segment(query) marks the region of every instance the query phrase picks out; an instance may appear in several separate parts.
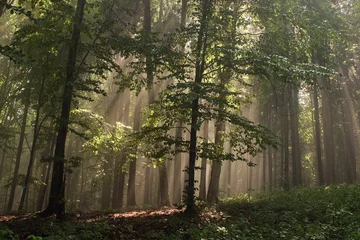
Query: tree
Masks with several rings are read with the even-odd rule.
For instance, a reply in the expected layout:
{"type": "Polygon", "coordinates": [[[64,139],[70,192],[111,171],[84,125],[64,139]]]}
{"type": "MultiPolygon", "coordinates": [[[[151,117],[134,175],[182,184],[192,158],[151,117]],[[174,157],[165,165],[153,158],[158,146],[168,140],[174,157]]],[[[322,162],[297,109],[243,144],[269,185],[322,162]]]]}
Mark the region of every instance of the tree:
{"type": "Polygon", "coordinates": [[[58,219],[63,219],[65,213],[64,184],[64,170],[65,145],[68,129],[69,119],[71,108],[71,104],[73,93],[73,85],[76,77],[76,59],[80,38],[81,26],[83,19],[85,3],[85,0],[78,0],[75,16],[74,25],[69,51],[65,82],[64,85],[62,106],[59,129],[58,130],[55,150],[54,157],[53,172],[51,184],[50,197],[47,208],[43,212],[44,215],[56,214],[58,219]]]}

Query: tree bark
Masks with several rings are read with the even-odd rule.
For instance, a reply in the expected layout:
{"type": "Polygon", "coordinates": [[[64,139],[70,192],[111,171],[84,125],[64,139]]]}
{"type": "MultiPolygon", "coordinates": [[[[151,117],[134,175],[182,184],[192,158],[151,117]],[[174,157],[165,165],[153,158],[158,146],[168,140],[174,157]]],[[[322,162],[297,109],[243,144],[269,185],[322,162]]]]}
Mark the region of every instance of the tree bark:
{"type": "MultiPolygon", "coordinates": [[[[218,160],[213,160],[213,166],[212,164],[211,174],[207,198],[207,202],[212,204],[213,203],[217,202],[219,197],[219,183],[221,170],[222,162],[218,160]]],[[[222,122],[218,122],[216,127],[215,138],[215,144],[218,146],[223,147],[224,143],[223,136],[224,131],[225,133],[225,124],[221,119],[220,121],[222,122]]]]}
{"type": "MultiPolygon", "coordinates": [[[[356,156],[358,155],[358,151],[355,146],[359,143],[357,134],[358,134],[359,129],[357,129],[356,121],[357,121],[354,115],[355,110],[353,104],[347,83],[345,79],[340,78],[341,80],[341,92],[343,100],[343,107],[342,105],[343,112],[342,117],[343,115],[343,124],[344,128],[345,140],[344,144],[347,155],[345,164],[346,170],[346,180],[348,183],[352,183],[356,181],[356,156]]],[[[349,80],[348,69],[342,67],[341,71],[346,78],[349,80]]]]}
{"type": "Polygon", "coordinates": [[[325,181],[324,180],[323,168],[322,163],[321,142],[321,132],[319,114],[318,95],[318,90],[317,81],[314,77],[314,92],[313,96],[314,108],[315,128],[315,137],[316,155],[317,163],[318,177],[318,181],[319,185],[324,185],[325,181]]]}
{"type": "Polygon", "coordinates": [[[285,94],[284,99],[283,105],[283,109],[282,126],[283,126],[281,130],[282,130],[283,146],[283,152],[284,170],[282,183],[283,187],[286,191],[290,189],[289,178],[289,109],[287,101],[287,94],[285,94]]]}
{"type": "MultiPolygon", "coordinates": [[[[51,173],[51,163],[43,163],[43,166],[41,179],[45,184],[44,186],[40,186],[37,199],[37,211],[39,211],[43,210],[43,207],[46,194],[47,187],[49,184],[50,177],[51,173]]],[[[46,148],[44,150],[42,157],[47,158],[53,155],[54,145],[55,147],[56,135],[54,134],[50,134],[47,140],[48,140],[48,144],[46,148]]],[[[50,129],[53,129],[53,125],[51,122],[51,126],[50,129]]]]}
{"type": "MultiPolygon", "coordinates": [[[[202,200],[206,200],[207,192],[206,190],[207,186],[206,180],[207,176],[207,158],[203,157],[202,159],[201,166],[200,186],[199,188],[200,192],[199,191],[199,196],[202,200]]],[[[204,122],[203,129],[203,139],[204,143],[208,143],[209,135],[209,122],[208,120],[204,122]]]]}
{"type": "Polygon", "coordinates": [[[170,200],[168,190],[168,181],[166,164],[164,161],[160,167],[159,165],[159,176],[160,202],[160,206],[170,206],[170,200]]]}
{"type": "MultiPolygon", "coordinates": [[[[186,208],[185,213],[192,214],[196,212],[195,205],[195,164],[197,153],[197,127],[199,115],[199,98],[198,96],[192,101],[191,108],[191,125],[190,136],[189,157],[188,178],[188,183],[186,189],[186,208]]],[[[206,24],[209,13],[210,15],[210,10],[211,0],[204,0],[199,32],[197,42],[196,52],[195,75],[195,85],[193,91],[195,94],[199,94],[199,86],[196,85],[202,82],[205,65],[205,61],[207,42],[207,24],[206,24]]]]}
{"type": "Polygon", "coordinates": [[[40,125],[40,112],[42,105],[42,101],[45,83],[45,77],[43,77],[42,80],[38,97],[36,112],[36,115],[34,124],[34,128],[33,139],[30,154],[29,164],[28,167],[24,185],[18,210],[20,212],[23,210],[25,198],[26,197],[29,186],[29,182],[32,174],[32,168],[35,160],[35,156],[37,145],[38,136],[40,131],[41,126],[40,125]]]}
{"type": "MultiPolygon", "coordinates": [[[[325,173],[326,184],[330,185],[331,184],[336,183],[335,161],[334,142],[334,137],[332,109],[333,103],[330,92],[330,84],[326,83],[323,90],[321,91],[322,95],[322,112],[323,128],[324,150],[324,158],[326,163],[325,168],[325,173]]],[[[323,84],[329,81],[321,81],[323,84]]]]}
{"type": "Polygon", "coordinates": [[[28,91],[29,91],[28,96],[25,103],[23,116],[22,120],[20,133],[18,146],[15,164],[14,172],[11,187],[10,192],[7,209],[7,213],[10,213],[12,210],[15,194],[15,192],[18,180],[18,176],[20,165],[23,146],[25,135],[26,126],[28,111],[30,103],[30,94],[31,96],[30,90],[31,92],[30,85],[32,83],[29,83],[29,87],[28,91]]]}
{"type": "MultiPolygon", "coordinates": [[[[173,204],[177,204],[181,203],[182,197],[181,179],[182,171],[182,155],[180,152],[176,152],[180,150],[180,143],[176,143],[175,145],[175,149],[176,153],[174,161],[173,182],[173,195],[172,202],[173,204]]],[[[175,139],[178,141],[182,141],[183,128],[183,124],[179,121],[176,126],[175,139]]]]}
{"type": "Polygon", "coordinates": [[[291,112],[290,117],[291,139],[292,166],[293,172],[293,185],[294,187],[302,185],[302,170],[301,155],[300,148],[299,125],[299,107],[298,92],[298,88],[295,86],[293,86],[289,88],[290,92],[290,106],[291,112]]]}
{"type": "MultiPolygon", "coordinates": [[[[273,180],[273,160],[272,147],[270,146],[269,145],[267,151],[269,152],[267,153],[268,159],[268,186],[270,191],[272,190],[273,180]]],[[[272,126],[272,118],[273,114],[271,110],[271,103],[268,104],[269,109],[268,114],[268,120],[267,124],[269,129],[273,129],[274,132],[274,128],[272,126]]]]}
{"type": "MultiPolygon", "coordinates": [[[[137,159],[132,159],[130,163],[129,170],[128,190],[127,193],[127,205],[130,206],[136,206],[136,197],[135,193],[136,185],[136,167],[137,159]]],[[[139,95],[136,101],[134,112],[133,129],[135,132],[140,130],[141,122],[141,110],[142,96],[139,95]]]]}
{"type": "Polygon", "coordinates": [[[57,140],[55,149],[53,170],[50,194],[48,206],[44,211],[42,215],[48,216],[54,214],[56,214],[57,219],[64,219],[65,215],[64,182],[64,161],[66,137],[67,136],[72,97],[73,93],[73,84],[75,80],[75,75],[77,51],[80,39],[80,34],[86,0],[78,0],[77,5],[73,31],[71,41],[71,45],[69,51],[67,69],[62,102],[62,108],[60,120],[60,125],[58,131],[57,140]]]}
{"type": "Polygon", "coordinates": [[[5,159],[6,155],[6,151],[4,147],[2,150],[1,156],[0,171],[0,182],[3,178],[3,172],[5,159]]]}

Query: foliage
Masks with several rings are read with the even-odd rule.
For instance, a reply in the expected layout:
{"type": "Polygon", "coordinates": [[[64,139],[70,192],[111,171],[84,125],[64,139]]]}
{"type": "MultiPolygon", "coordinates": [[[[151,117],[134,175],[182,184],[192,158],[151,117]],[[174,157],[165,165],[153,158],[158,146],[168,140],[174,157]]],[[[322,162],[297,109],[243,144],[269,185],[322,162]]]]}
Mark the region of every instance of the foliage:
{"type": "Polygon", "coordinates": [[[17,235],[5,225],[4,224],[0,224],[0,239],[5,239],[14,240],[18,239],[18,235],[17,235]]]}
{"type": "MultiPolygon", "coordinates": [[[[172,210],[163,210],[148,212],[143,211],[126,213],[122,216],[118,214],[108,215],[98,215],[90,217],[86,220],[76,219],[60,222],[50,219],[44,220],[34,228],[29,227],[34,238],[36,236],[46,239],[162,239],[192,239],[196,240],[205,239],[209,240],[216,239],[294,239],[359,239],[360,203],[360,184],[335,186],[299,188],[286,192],[280,190],[272,192],[260,193],[250,198],[246,195],[238,196],[221,201],[216,209],[203,207],[196,218],[191,219],[179,213],[168,213],[172,210]]],[[[19,239],[14,232],[22,236],[27,232],[30,236],[25,227],[16,226],[24,221],[17,222],[6,224],[12,227],[1,227],[0,234],[10,234],[15,239],[19,239]]]]}

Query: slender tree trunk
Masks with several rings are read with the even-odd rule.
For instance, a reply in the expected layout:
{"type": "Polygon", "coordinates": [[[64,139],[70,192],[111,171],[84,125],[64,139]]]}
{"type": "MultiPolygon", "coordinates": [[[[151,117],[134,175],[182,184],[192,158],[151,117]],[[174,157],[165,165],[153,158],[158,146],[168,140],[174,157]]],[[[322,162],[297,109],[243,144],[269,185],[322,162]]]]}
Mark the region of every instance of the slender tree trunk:
{"type": "Polygon", "coordinates": [[[15,192],[18,180],[18,175],[20,164],[23,147],[23,146],[25,135],[26,126],[28,111],[30,103],[30,83],[29,85],[29,90],[28,88],[29,93],[28,97],[25,103],[23,116],[22,120],[20,133],[18,146],[15,164],[14,172],[11,187],[10,192],[7,209],[7,213],[10,213],[12,210],[15,194],[15,192]]]}
{"type": "MultiPolygon", "coordinates": [[[[185,213],[192,214],[196,212],[195,205],[195,166],[197,146],[197,127],[199,115],[199,98],[197,97],[192,101],[191,114],[191,123],[190,138],[189,155],[188,180],[186,190],[186,208],[185,213]]],[[[197,41],[196,53],[195,74],[195,85],[193,91],[197,95],[199,92],[199,87],[196,85],[202,82],[203,75],[205,67],[205,61],[207,41],[207,24],[206,24],[212,2],[211,0],[203,0],[203,10],[200,22],[200,28],[197,41]]]]}
{"type": "MultiPolygon", "coordinates": [[[[179,152],[180,148],[180,143],[176,143],[175,146],[175,150],[176,152],[174,161],[173,180],[173,191],[172,202],[173,204],[177,204],[181,203],[182,200],[183,190],[181,185],[182,181],[182,169],[183,171],[182,164],[183,153],[179,152]]],[[[186,25],[187,14],[188,6],[188,0],[182,0],[181,13],[181,18],[180,25],[181,29],[184,29],[186,25]]],[[[176,127],[175,138],[179,141],[183,141],[183,132],[182,134],[183,128],[183,123],[179,121],[176,125],[176,127]]],[[[187,179],[186,172],[184,172],[184,180],[186,183],[187,179]]],[[[181,46],[183,51],[185,48],[185,46],[181,46]]]]}
{"type": "MultiPolygon", "coordinates": [[[[228,161],[227,179],[227,197],[231,197],[232,192],[231,194],[232,189],[231,187],[232,173],[232,169],[233,163],[230,161],[228,161]]],[[[231,153],[232,151],[232,147],[230,142],[228,146],[229,150],[228,148],[228,153],[231,153]]]]}
{"type": "Polygon", "coordinates": [[[26,176],[24,185],[18,210],[20,212],[23,210],[25,197],[29,188],[29,182],[32,175],[32,167],[34,163],[35,159],[35,156],[37,145],[38,136],[40,131],[41,126],[40,125],[40,112],[42,105],[42,101],[44,89],[45,81],[45,77],[43,77],[42,80],[38,97],[36,112],[36,115],[34,124],[34,128],[33,139],[31,148],[30,155],[29,163],[26,176]]]}
{"type": "MultiPolygon", "coordinates": [[[[358,152],[356,146],[358,142],[357,136],[359,129],[357,129],[356,120],[355,116],[353,115],[355,111],[354,108],[351,97],[348,87],[347,82],[341,79],[341,92],[343,100],[343,107],[342,105],[343,112],[342,116],[343,118],[343,122],[345,138],[344,146],[347,153],[346,162],[346,172],[347,172],[346,180],[349,184],[356,181],[356,157],[358,152]]],[[[343,68],[342,71],[343,75],[348,78],[348,70],[343,68]]]]}
{"type": "MultiPolygon", "coordinates": [[[[324,158],[326,162],[325,168],[326,172],[325,176],[326,178],[326,184],[332,184],[336,182],[335,163],[334,140],[334,136],[332,110],[332,99],[329,92],[329,85],[327,84],[322,92],[322,112],[323,128],[324,150],[324,158]]],[[[323,83],[329,81],[322,81],[323,83]]]]}
{"type": "MultiPolygon", "coordinates": [[[[268,184],[270,192],[272,190],[273,180],[273,160],[272,147],[270,146],[269,145],[267,151],[269,152],[267,153],[268,157],[268,184]]],[[[274,128],[272,126],[272,117],[271,104],[272,103],[268,104],[269,109],[268,118],[268,128],[274,130],[274,128]]]]}
{"type": "MultiPolygon", "coordinates": [[[[146,67],[147,83],[149,88],[148,93],[148,102],[149,106],[152,104],[155,98],[153,86],[153,75],[152,56],[151,49],[147,49],[146,58],[146,67]]],[[[152,25],[151,27],[152,22],[151,9],[151,0],[143,0],[144,8],[144,20],[143,24],[144,36],[151,40],[152,25]]],[[[147,167],[146,165],[145,175],[145,179],[144,200],[144,204],[148,204],[151,202],[151,198],[152,192],[149,188],[153,186],[150,183],[151,179],[150,175],[151,171],[149,164],[147,167]]]]}
{"type": "MultiPolygon", "coordinates": [[[[219,195],[219,183],[221,170],[222,162],[218,160],[214,160],[213,163],[212,167],[210,180],[207,198],[208,203],[214,203],[218,201],[219,195]]],[[[221,147],[224,145],[223,134],[225,131],[225,123],[221,121],[217,123],[215,135],[215,144],[221,147]]]]}
{"type": "Polygon", "coordinates": [[[289,88],[290,92],[290,106],[291,112],[290,117],[291,139],[292,166],[293,172],[293,185],[294,187],[302,185],[302,168],[300,148],[299,127],[299,110],[298,91],[297,87],[294,86],[289,88]]]}
{"type": "MultiPolygon", "coordinates": [[[[120,174],[122,174],[121,159],[114,159],[113,178],[112,200],[112,207],[113,209],[117,209],[121,207],[119,204],[119,192],[118,194],[119,188],[119,184],[120,174]]],[[[116,113],[117,112],[118,113],[115,120],[121,122],[123,122],[125,98],[125,92],[121,92],[119,96],[119,100],[116,113]]]]}
{"type": "Polygon", "coordinates": [[[3,178],[4,162],[5,162],[6,152],[5,148],[4,147],[2,150],[0,166],[0,182],[3,178]]]}
{"type": "MultiPolygon", "coordinates": [[[[101,206],[103,210],[109,209],[110,207],[115,208],[116,203],[117,189],[117,179],[118,171],[121,171],[117,167],[118,161],[122,161],[118,159],[114,160],[112,157],[108,157],[103,164],[104,171],[105,175],[103,179],[102,186],[102,199],[101,206]]],[[[121,95],[116,93],[113,97],[105,112],[105,118],[106,122],[107,122],[113,126],[115,126],[118,119],[119,106],[119,102],[121,102],[121,95]]]]}
{"type": "Polygon", "coordinates": [[[288,117],[289,113],[288,105],[286,100],[286,96],[285,95],[284,100],[285,98],[283,110],[284,109],[282,120],[283,121],[282,134],[283,139],[284,163],[284,169],[283,178],[284,176],[283,183],[283,187],[285,190],[289,190],[290,189],[289,178],[289,115],[288,117]]]}
{"type": "Polygon", "coordinates": [[[274,173],[272,188],[276,189],[278,185],[277,179],[278,175],[278,160],[277,153],[278,155],[278,150],[274,150],[273,158],[274,166],[274,173]]]}
{"type": "MultiPolygon", "coordinates": [[[[41,185],[39,191],[38,190],[37,205],[36,210],[39,211],[43,210],[43,207],[46,194],[46,190],[49,182],[51,165],[50,163],[43,163],[41,174],[41,181],[46,184],[45,185],[41,185]]],[[[52,151],[54,148],[56,137],[54,134],[49,134],[47,141],[47,145],[42,154],[42,157],[45,158],[51,157],[53,153],[52,151]]],[[[53,129],[53,124],[51,121],[50,129],[53,129]]]]}
{"type": "Polygon", "coordinates": [[[262,175],[262,181],[263,179],[262,184],[263,186],[262,187],[265,192],[266,188],[266,174],[267,168],[266,170],[267,161],[266,161],[267,159],[267,155],[266,150],[263,150],[262,157],[263,157],[263,161],[261,162],[263,162],[262,166],[263,164],[262,175]]]}
{"type": "MultiPolygon", "coordinates": [[[[206,181],[207,175],[207,158],[203,157],[201,163],[201,171],[200,184],[200,188],[199,197],[204,200],[206,200],[207,190],[206,192],[207,185],[206,181]]],[[[205,144],[208,143],[209,135],[209,122],[208,120],[204,122],[203,129],[203,140],[205,144]]]]}
{"type": "Polygon", "coordinates": [[[181,26],[183,29],[186,25],[186,21],[187,17],[186,17],[188,9],[188,0],[182,0],[181,16],[181,26]]]}
{"type": "Polygon", "coordinates": [[[160,206],[170,206],[170,200],[168,192],[168,183],[167,170],[165,162],[164,161],[160,167],[159,165],[159,176],[160,200],[160,206]]]}
{"type": "MultiPolygon", "coordinates": [[[[118,209],[122,207],[123,205],[124,192],[125,182],[125,174],[123,171],[123,164],[125,160],[125,156],[119,159],[115,159],[114,173],[114,180],[112,196],[112,208],[114,209],[118,209]]],[[[120,101],[123,102],[120,106],[118,117],[118,121],[122,122],[125,126],[129,125],[129,115],[130,107],[129,109],[130,101],[130,92],[128,89],[123,92],[123,97],[121,97],[120,101]],[[123,110],[122,106],[124,106],[123,110]]]]}
{"type": "MultiPolygon", "coordinates": [[[[180,151],[180,143],[176,143],[175,146],[175,150],[176,152],[174,161],[174,165],[173,178],[174,178],[173,183],[173,195],[172,202],[173,204],[177,204],[181,203],[182,195],[181,181],[182,167],[182,155],[180,151]]],[[[183,140],[182,135],[183,128],[183,124],[179,121],[176,126],[175,139],[179,142],[183,140]]]]}
{"type": "MultiPolygon", "coordinates": [[[[136,206],[136,197],[135,193],[136,185],[136,167],[137,159],[135,158],[131,160],[129,170],[128,190],[127,193],[127,205],[130,206],[136,206]]],[[[141,110],[142,96],[139,95],[136,102],[134,111],[133,130],[136,132],[140,130],[141,120],[141,110]]]]}
{"type": "Polygon", "coordinates": [[[324,185],[325,181],[324,182],[324,177],[322,163],[321,143],[321,134],[320,123],[319,114],[318,95],[318,90],[317,81],[314,77],[314,92],[313,96],[314,108],[315,128],[315,135],[316,155],[317,163],[318,177],[318,181],[319,185],[324,185]]]}
{"type": "Polygon", "coordinates": [[[71,42],[68,59],[67,69],[63,97],[62,108],[60,120],[60,125],[58,131],[57,140],[55,149],[53,169],[52,180],[48,207],[44,210],[43,215],[47,216],[52,214],[56,214],[57,219],[63,219],[65,216],[64,182],[64,159],[66,138],[68,130],[69,118],[71,107],[71,103],[73,92],[73,84],[75,80],[76,59],[78,46],[79,45],[81,28],[84,12],[85,0],[78,0],[71,42]]]}

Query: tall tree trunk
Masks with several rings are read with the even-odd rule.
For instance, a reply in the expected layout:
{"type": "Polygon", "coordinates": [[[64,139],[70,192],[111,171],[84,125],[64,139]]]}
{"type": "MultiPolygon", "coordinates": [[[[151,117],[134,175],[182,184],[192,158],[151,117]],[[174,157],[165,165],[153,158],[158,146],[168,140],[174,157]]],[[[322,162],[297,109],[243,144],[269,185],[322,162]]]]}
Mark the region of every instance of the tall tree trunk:
{"type": "Polygon", "coordinates": [[[177,204],[181,203],[182,195],[181,181],[182,167],[182,153],[180,152],[180,141],[182,141],[183,124],[179,121],[176,126],[175,138],[179,143],[175,143],[175,150],[176,152],[174,161],[173,182],[173,195],[172,202],[173,204],[177,204]]]}
{"type": "Polygon", "coordinates": [[[186,17],[188,9],[188,0],[182,0],[181,16],[181,28],[184,28],[186,25],[186,21],[187,17],[186,17]]]}
{"type": "Polygon", "coordinates": [[[4,164],[6,155],[6,151],[5,148],[6,150],[5,146],[2,150],[1,154],[0,165],[0,182],[3,178],[3,176],[4,164]]]}
{"type": "MultiPolygon", "coordinates": [[[[118,209],[122,207],[122,203],[121,205],[122,200],[119,201],[119,193],[120,175],[123,174],[122,171],[122,159],[120,159],[116,158],[115,160],[114,158],[113,178],[113,183],[112,188],[113,186],[112,193],[112,209],[118,209]]],[[[123,122],[124,111],[125,97],[125,92],[121,92],[119,96],[119,101],[116,107],[117,109],[117,116],[115,116],[115,121],[123,122]]]]}
{"type": "Polygon", "coordinates": [[[274,167],[273,182],[271,186],[272,188],[276,189],[278,185],[277,179],[278,175],[278,160],[277,153],[278,155],[278,150],[274,150],[273,159],[274,167]]]}
{"type": "Polygon", "coordinates": [[[267,167],[266,169],[267,161],[267,153],[265,149],[264,148],[262,155],[263,159],[262,163],[263,161],[262,168],[263,166],[262,171],[262,186],[263,184],[262,188],[265,192],[266,189],[266,185],[267,183],[266,179],[266,175],[267,167]]]}
{"type": "MultiPolygon", "coordinates": [[[[112,197],[112,208],[114,209],[118,209],[122,207],[123,205],[124,192],[125,182],[125,174],[123,171],[123,164],[125,160],[124,158],[119,158],[121,159],[115,159],[114,174],[113,194],[112,197]]],[[[125,126],[129,125],[130,97],[130,89],[129,91],[128,89],[124,91],[123,98],[122,97],[120,101],[124,101],[123,102],[124,109],[120,108],[118,116],[118,121],[122,122],[125,126]]]]}
{"type": "MultiPolygon", "coordinates": [[[[37,205],[36,210],[39,211],[43,210],[43,208],[46,192],[50,177],[50,173],[51,165],[50,163],[41,163],[43,164],[41,174],[41,181],[46,185],[41,185],[39,191],[38,190],[37,205]]],[[[52,156],[55,143],[55,134],[49,134],[47,141],[47,145],[46,147],[41,155],[41,157],[45,158],[45,159],[51,156],[52,156]]],[[[53,129],[53,122],[51,122],[50,129],[53,129]]]]}
{"type": "MultiPolygon", "coordinates": [[[[149,106],[152,104],[155,99],[154,91],[153,86],[153,68],[152,63],[153,65],[151,49],[147,49],[147,52],[145,56],[146,60],[146,64],[145,62],[146,67],[147,83],[149,89],[148,92],[148,102],[149,106]]],[[[152,26],[151,5],[151,0],[143,0],[144,8],[144,21],[143,23],[144,37],[151,39],[152,26]]],[[[145,174],[145,178],[144,199],[144,204],[148,204],[152,201],[150,201],[152,193],[151,189],[149,188],[153,186],[150,183],[151,180],[150,173],[151,170],[149,165],[146,166],[145,174]]]]}
{"type": "Polygon", "coordinates": [[[290,92],[290,106],[291,112],[290,117],[291,139],[292,166],[293,172],[293,185],[294,187],[302,185],[302,168],[300,148],[299,127],[299,107],[298,92],[298,88],[294,86],[293,86],[289,88],[290,92]]]}
{"type": "MultiPolygon", "coordinates": [[[[346,80],[341,78],[341,92],[343,100],[343,107],[342,105],[343,113],[343,124],[344,128],[345,140],[344,146],[347,153],[346,164],[346,173],[347,171],[346,181],[349,183],[356,181],[356,157],[358,154],[358,150],[355,146],[359,143],[357,134],[359,130],[358,128],[357,121],[354,115],[355,111],[351,97],[346,80]]],[[[344,68],[341,71],[345,77],[346,76],[349,80],[348,69],[344,68]]]]}
{"type": "Polygon", "coordinates": [[[85,0],[78,0],[77,5],[73,31],[71,41],[71,45],[69,51],[67,69],[62,104],[62,108],[55,150],[54,159],[51,187],[48,207],[44,210],[43,215],[47,216],[52,214],[56,214],[57,219],[63,219],[65,216],[64,181],[64,161],[66,137],[67,136],[72,97],[73,93],[73,84],[75,80],[76,59],[78,46],[79,45],[81,28],[84,12],[85,0]]]}
{"type": "Polygon", "coordinates": [[[331,97],[330,90],[330,86],[327,82],[329,81],[322,81],[323,85],[325,82],[324,89],[321,91],[322,95],[322,112],[323,128],[324,150],[324,158],[326,163],[325,166],[325,174],[326,184],[331,184],[336,183],[335,161],[334,142],[334,131],[332,111],[333,102],[331,97]]]}
{"type": "MultiPolygon", "coordinates": [[[[192,214],[196,211],[195,206],[195,166],[197,146],[197,127],[199,115],[199,98],[198,96],[192,101],[191,108],[191,123],[190,138],[189,155],[188,180],[186,190],[186,208],[185,213],[192,214]]],[[[195,84],[193,92],[198,95],[200,88],[196,85],[202,82],[203,75],[205,67],[205,61],[207,42],[207,18],[210,13],[210,9],[212,2],[211,0],[204,0],[203,3],[202,14],[200,22],[200,29],[198,35],[196,51],[195,74],[195,84]]]]}
{"type": "Polygon", "coordinates": [[[35,159],[35,156],[37,145],[38,136],[40,131],[41,126],[40,125],[40,111],[42,107],[42,101],[44,89],[45,81],[45,77],[43,77],[42,80],[38,97],[37,105],[36,110],[36,115],[34,124],[34,128],[33,139],[30,154],[29,164],[28,167],[24,185],[18,210],[20,212],[23,210],[25,198],[26,197],[29,186],[29,182],[32,175],[32,167],[34,163],[35,159]]]}
{"type": "Polygon", "coordinates": [[[283,107],[282,126],[283,126],[281,130],[282,131],[283,145],[283,153],[284,169],[282,184],[283,182],[283,187],[286,191],[290,189],[289,178],[289,107],[287,101],[287,94],[285,94],[284,98],[283,107]]]}
{"type": "MultiPolygon", "coordinates": [[[[207,185],[206,181],[207,175],[207,158],[203,157],[201,160],[201,173],[200,180],[199,197],[204,200],[206,200],[207,190],[206,192],[207,185]]],[[[206,120],[203,125],[203,140],[205,144],[208,143],[209,135],[209,122],[210,121],[206,120]]]]}
{"type": "MultiPolygon", "coordinates": [[[[272,147],[270,146],[269,145],[267,151],[269,152],[267,153],[268,157],[268,184],[270,192],[272,190],[273,180],[273,160],[272,147]]],[[[271,110],[271,103],[268,104],[269,109],[268,116],[268,128],[274,130],[273,126],[272,125],[272,118],[273,114],[271,110]]]]}
{"type": "MultiPolygon", "coordinates": [[[[135,193],[136,185],[136,167],[137,159],[135,158],[131,160],[129,168],[129,178],[128,182],[127,201],[127,205],[130,206],[136,206],[136,197],[135,193]]],[[[133,129],[136,132],[140,130],[141,122],[141,110],[142,96],[139,95],[136,101],[134,112],[133,129]]]]}
{"type": "MultiPolygon", "coordinates": [[[[116,204],[116,197],[113,196],[117,196],[116,191],[117,189],[116,184],[116,180],[119,180],[116,176],[119,170],[120,169],[115,169],[114,165],[117,165],[118,159],[114,159],[111,157],[106,159],[103,165],[105,175],[103,179],[102,186],[102,191],[101,206],[102,210],[109,209],[112,205],[112,208],[118,208],[113,205],[116,204]]],[[[121,94],[115,93],[111,101],[106,110],[105,115],[105,121],[113,126],[115,126],[118,119],[119,106],[119,102],[121,102],[121,94]]]]}
{"type": "Polygon", "coordinates": [[[166,164],[164,161],[160,167],[159,165],[159,185],[160,191],[159,189],[160,197],[160,206],[170,206],[170,200],[168,190],[168,181],[166,164]]]}
{"type": "Polygon", "coordinates": [[[20,164],[23,147],[23,146],[25,135],[26,126],[28,111],[30,103],[30,93],[31,89],[30,88],[30,83],[29,85],[29,94],[25,103],[23,116],[22,120],[20,133],[18,146],[15,164],[14,172],[11,187],[10,192],[7,209],[7,213],[10,213],[12,210],[15,194],[15,192],[18,180],[18,175],[20,164]]]}
{"type": "MultiPolygon", "coordinates": [[[[207,198],[208,203],[213,203],[218,201],[219,195],[219,183],[221,170],[222,162],[218,160],[213,160],[213,163],[211,173],[207,198]]],[[[223,136],[224,131],[225,133],[225,124],[224,122],[220,120],[222,122],[218,122],[216,127],[215,138],[215,144],[218,146],[223,147],[224,143],[223,136]]]]}
{"type": "MultiPolygon", "coordinates": [[[[232,191],[231,187],[232,173],[232,167],[233,163],[230,161],[228,161],[227,177],[226,181],[227,179],[227,183],[226,185],[227,189],[227,193],[226,195],[227,197],[231,197],[231,189],[232,191]]],[[[228,145],[228,153],[230,153],[231,155],[232,150],[232,146],[230,142],[228,145]]]]}
{"type": "Polygon", "coordinates": [[[313,96],[314,108],[315,128],[315,135],[316,155],[317,163],[318,177],[318,181],[319,185],[324,185],[325,181],[324,182],[324,177],[322,163],[321,144],[321,134],[320,123],[319,114],[318,95],[318,90],[317,81],[314,77],[314,92],[313,96]]]}
{"type": "MultiPolygon", "coordinates": [[[[179,152],[180,148],[180,143],[176,143],[175,146],[175,151],[177,152],[175,156],[174,162],[173,181],[173,191],[172,202],[173,204],[177,204],[181,203],[182,200],[183,190],[181,186],[182,175],[183,173],[182,162],[183,154],[179,152]]],[[[186,25],[187,14],[188,8],[188,0],[182,0],[180,28],[184,29],[186,25]]],[[[176,127],[175,138],[179,141],[183,141],[183,125],[185,125],[181,122],[177,122],[176,127]]],[[[188,181],[187,176],[185,171],[183,177],[184,175],[184,182],[188,181]]],[[[185,45],[182,46],[182,51],[184,51],[185,47],[185,45]]],[[[187,166],[189,164],[185,164],[187,168],[187,166]]]]}

